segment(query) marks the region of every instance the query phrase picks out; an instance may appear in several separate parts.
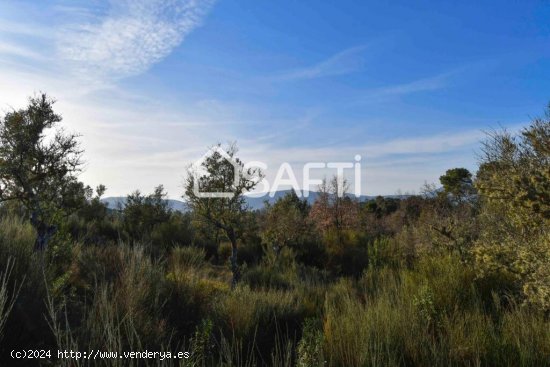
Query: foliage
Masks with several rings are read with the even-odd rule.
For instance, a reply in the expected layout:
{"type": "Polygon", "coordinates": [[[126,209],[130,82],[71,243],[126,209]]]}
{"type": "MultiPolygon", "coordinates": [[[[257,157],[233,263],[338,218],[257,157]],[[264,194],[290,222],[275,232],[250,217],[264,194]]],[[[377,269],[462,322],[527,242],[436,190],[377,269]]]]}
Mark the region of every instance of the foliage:
{"type": "Polygon", "coordinates": [[[330,181],[324,180],[319,187],[318,195],[310,212],[310,217],[316,225],[319,230],[325,233],[330,230],[334,230],[339,237],[344,230],[355,228],[357,224],[358,203],[352,199],[348,194],[349,185],[345,179],[334,176],[330,181]]]}
{"type": "Polygon", "coordinates": [[[445,193],[453,196],[456,200],[461,201],[465,199],[469,196],[473,195],[474,191],[472,178],[472,174],[468,170],[464,168],[454,168],[446,171],[445,175],[440,176],[440,181],[443,187],[445,193]]]}
{"type": "Polygon", "coordinates": [[[170,217],[171,211],[166,200],[166,193],[162,185],[158,185],[152,194],[145,196],[138,191],[128,195],[123,210],[124,226],[131,239],[138,242],[143,241],[153,230],[157,226],[167,222],[170,217]]]}
{"type": "Polygon", "coordinates": [[[263,219],[264,227],[262,231],[262,236],[264,241],[267,245],[267,249],[274,252],[277,259],[282,249],[286,247],[299,248],[305,240],[310,232],[310,224],[307,218],[309,210],[308,204],[306,200],[300,200],[294,191],[291,191],[271,205],[266,201],[265,216],[263,219]]]}
{"type": "Polygon", "coordinates": [[[318,319],[306,319],[304,323],[302,337],[298,345],[297,367],[319,367],[325,364],[323,353],[323,335],[318,319]]]}
{"type": "Polygon", "coordinates": [[[477,176],[476,185],[485,200],[482,214],[483,230],[475,251],[482,276],[490,276],[495,273],[502,273],[514,278],[521,287],[526,301],[532,303],[545,310],[550,310],[550,277],[548,271],[550,265],[550,180],[550,106],[545,119],[536,119],[516,137],[506,131],[493,133],[484,144],[482,162],[477,176]]]}
{"type": "Polygon", "coordinates": [[[37,234],[35,245],[35,249],[43,251],[51,237],[55,234],[59,217],[71,212],[81,206],[90,190],[77,180],[75,176],[81,165],[81,154],[75,134],[64,134],[62,130],[57,130],[52,139],[47,139],[47,130],[55,127],[62,118],[53,111],[54,101],[42,93],[39,97],[30,98],[27,108],[8,112],[0,121],[0,202],[15,201],[23,205],[37,234]]]}

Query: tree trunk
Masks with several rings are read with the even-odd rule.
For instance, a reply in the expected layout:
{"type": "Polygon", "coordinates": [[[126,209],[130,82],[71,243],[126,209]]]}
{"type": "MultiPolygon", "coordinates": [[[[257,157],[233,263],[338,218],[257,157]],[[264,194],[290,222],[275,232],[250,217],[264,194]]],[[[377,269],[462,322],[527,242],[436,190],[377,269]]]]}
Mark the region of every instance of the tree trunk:
{"type": "Polygon", "coordinates": [[[37,236],[35,240],[34,246],[34,250],[38,252],[39,252],[43,251],[46,247],[47,243],[46,233],[43,232],[45,231],[37,231],[37,236]]]}
{"type": "Polygon", "coordinates": [[[49,241],[56,231],[56,227],[54,226],[44,226],[44,228],[40,228],[40,230],[37,230],[37,235],[34,246],[34,250],[37,251],[41,251],[45,250],[49,241]]]}
{"type": "Polygon", "coordinates": [[[49,225],[38,219],[38,215],[34,212],[31,216],[31,225],[35,228],[37,235],[34,245],[34,249],[36,252],[45,250],[50,239],[54,235],[57,230],[56,226],[49,225]]]}
{"type": "Polygon", "coordinates": [[[220,230],[216,229],[215,240],[215,253],[214,257],[215,261],[215,264],[218,265],[220,264],[219,253],[220,244],[219,235],[219,231],[220,230]]]}
{"type": "Polygon", "coordinates": [[[229,237],[232,247],[232,254],[230,259],[231,263],[232,276],[231,289],[235,288],[239,280],[240,276],[237,260],[237,241],[234,234],[231,234],[229,237]]]}

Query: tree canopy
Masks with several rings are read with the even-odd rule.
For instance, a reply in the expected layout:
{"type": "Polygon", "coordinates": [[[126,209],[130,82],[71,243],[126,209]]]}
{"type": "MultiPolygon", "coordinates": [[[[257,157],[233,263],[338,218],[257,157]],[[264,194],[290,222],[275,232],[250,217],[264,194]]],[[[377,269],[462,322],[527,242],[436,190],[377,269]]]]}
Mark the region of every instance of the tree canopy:
{"type": "Polygon", "coordinates": [[[76,209],[82,204],[90,190],[77,180],[76,176],[81,167],[81,151],[75,134],[67,134],[61,129],[52,130],[63,119],[53,111],[54,100],[44,94],[29,99],[28,107],[7,113],[0,121],[0,202],[16,201],[24,206],[37,233],[35,248],[40,251],[45,248],[49,239],[56,232],[55,217],[65,215],[76,209]]]}
{"type": "Polygon", "coordinates": [[[451,195],[455,198],[460,201],[466,198],[474,193],[472,175],[468,169],[464,168],[454,168],[446,171],[445,175],[440,176],[440,181],[443,186],[444,192],[451,195]]]}

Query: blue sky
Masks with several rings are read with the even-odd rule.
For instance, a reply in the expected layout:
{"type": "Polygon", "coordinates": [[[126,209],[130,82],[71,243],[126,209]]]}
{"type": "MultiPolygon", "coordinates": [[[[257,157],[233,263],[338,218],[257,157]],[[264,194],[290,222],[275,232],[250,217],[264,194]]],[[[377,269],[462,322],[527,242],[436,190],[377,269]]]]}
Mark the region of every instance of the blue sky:
{"type": "Polygon", "coordinates": [[[311,161],[350,161],[360,153],[364,172],[362,192],[368,194],[388,194],[417,191],[424,182],[435,182],[446,169],[462,165],[475,171],[476,155],[484,130],[503,126],[515,130],[529,122],[530,117],[541,114],[550,99],[550,2],[472,1],[240,1],[221,0],[7,1],[0,2],[0,105],[3,110],[24,105],[28,95],[44,90],[56,98],[67,129],[80,132],[87,166],[81,178],[90,185],[106,184],[109,196],[124,195],[135,189],[150,192],[156,184],[164,184],[172,198],[180,197],[185,168],[215,142],[237,141],[244,161],[256,160],[268,163],[267,177],[272,179],[281,163],[290,161],[300,182],[302,164],[311,161]]]}

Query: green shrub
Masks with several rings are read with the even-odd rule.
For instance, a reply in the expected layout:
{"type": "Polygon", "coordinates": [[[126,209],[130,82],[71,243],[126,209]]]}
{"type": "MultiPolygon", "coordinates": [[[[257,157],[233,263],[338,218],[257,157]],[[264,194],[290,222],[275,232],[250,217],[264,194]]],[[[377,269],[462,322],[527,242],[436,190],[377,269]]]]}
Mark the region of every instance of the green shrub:
{"type": "Polygon", "coordinates": [[[438,312],[435,307],[434,300],[434,296],[433,292],[429,286],[425,285],[420,288],[418,294],[413,297],[413,305],[418,317],[428,330],[433,330],[439,325],[440,319],[438,312]]]}
{"type": "Polygon", "coordinates": [[[322,325],[319,319],[311,318],[305,320],[303,327],[302,336],[297,348],[297,367],[319,367],[324,366],[325,362],[323,352],[323,340],[322,325]]]}

